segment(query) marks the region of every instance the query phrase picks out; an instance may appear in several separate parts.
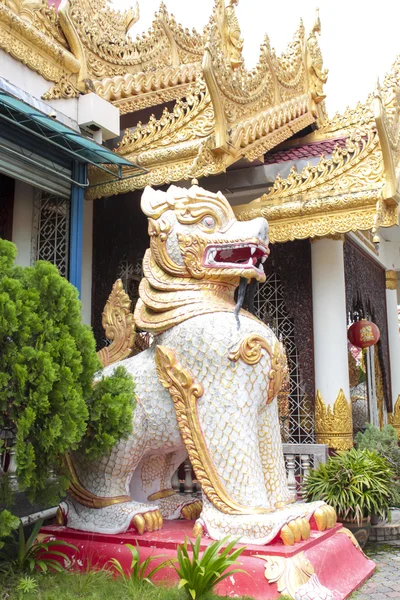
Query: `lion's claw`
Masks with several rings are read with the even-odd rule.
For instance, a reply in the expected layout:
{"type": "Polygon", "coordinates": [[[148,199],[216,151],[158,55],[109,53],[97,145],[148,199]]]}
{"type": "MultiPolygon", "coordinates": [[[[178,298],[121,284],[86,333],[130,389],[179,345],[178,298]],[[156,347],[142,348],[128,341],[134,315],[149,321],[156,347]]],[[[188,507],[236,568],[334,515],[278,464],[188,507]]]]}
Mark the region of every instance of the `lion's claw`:
{"type": "Polygon", "coordinates": [[[198,519],[201,513],[202,509],[202,502],[200,501],[194,501],[193,503],[187,504],[182,508],[181,513],[182,517],[188,520],[194,520],[198,519]]]}
{"type": "Polygon", "coordinates": [[[162,528],[163,522],[163,517],[158,509],[153,511],[149,511],[145,513],[135,515],[132,520],[132,523],[135,527],[140,535],[141,535],[147,531],[149,532],[156,531],[162,528]]]}

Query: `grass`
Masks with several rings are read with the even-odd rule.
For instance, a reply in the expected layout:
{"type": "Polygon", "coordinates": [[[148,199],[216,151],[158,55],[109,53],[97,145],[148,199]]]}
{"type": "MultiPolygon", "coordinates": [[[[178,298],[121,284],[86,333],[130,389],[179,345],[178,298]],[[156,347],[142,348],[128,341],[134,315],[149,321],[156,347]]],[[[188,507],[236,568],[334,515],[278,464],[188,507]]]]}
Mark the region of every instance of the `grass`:
{"type": "MultiPolygon", "coordinates": [[[[140,584],[127,588],[122,578],[113,578],[108,571],[89,571],[85,573],[64,572],[52,574],[45,574],[37,573],[27,576],[9,570],[0,574],[0,600],[115,600],[187,600],[187,595],[184,590],[173,587],[155,586],[147,584],[140,584]]],[[[227,598],[210,593],[201,600],[225,600],[227,598]]],[[[253,600],[247,596],[236,597],[236,600],[253,600]]],[[[279,600],[291,600],[286,596],[281,596],[279,600]]]]}
{"type": "MultiPolygon", "coordinates": [[[[85,573],[75,573],[66,571],[61,573],[45,574],[36,573],[28,577],[9,570],[0,574],[0,600],[108,600],[112,599],[125,600],[187,600],[187,595],[183,589],[180,590],[176,587],[154,586],[146,583],[134,585],[127,587],[122,578],[113,578],[108,571],[89,571],[85,573]],[[32,584],[26,579],[32,579],[32,584]]],[[[208,600],[216,600],[223,597],[213,594],[204,597],[208,600]]],[[[251,600],[250,598],[242,596],[236,600],[251,600]]]]}

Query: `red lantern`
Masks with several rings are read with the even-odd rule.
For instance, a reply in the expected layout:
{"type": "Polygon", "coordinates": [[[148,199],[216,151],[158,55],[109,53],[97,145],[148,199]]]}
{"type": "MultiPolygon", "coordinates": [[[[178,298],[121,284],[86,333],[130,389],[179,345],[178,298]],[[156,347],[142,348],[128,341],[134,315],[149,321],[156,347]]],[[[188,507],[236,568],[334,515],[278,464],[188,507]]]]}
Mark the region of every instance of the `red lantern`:
{"type": "Polygon", "coordinates": [[[376,344],[379,340],[380,336],[380,332],[378,327],[372,322],[363,319],[357,322],[356,322],[349,327],[348,332],[348,339],[352,345],[360,348],[364,348],[369,347],[376,344]]]}

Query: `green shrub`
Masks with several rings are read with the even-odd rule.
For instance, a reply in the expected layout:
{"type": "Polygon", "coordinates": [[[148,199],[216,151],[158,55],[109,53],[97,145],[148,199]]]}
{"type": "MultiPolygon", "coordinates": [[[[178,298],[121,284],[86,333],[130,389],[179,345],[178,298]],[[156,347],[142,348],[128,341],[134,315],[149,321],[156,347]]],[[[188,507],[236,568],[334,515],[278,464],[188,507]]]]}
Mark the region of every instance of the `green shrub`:
{"type": "Polygon", "coordinates": [[[184,544],[178,546],[178,554],[176,571],[180,579],[179,588],[183,587],[186,591],[188,596],[193,600],[202,598],[213,590],[215,586],[227,577],[237,573],[245,573],[245,571],[238,569],[233,569],[226,572],[229,567],[237,564],[237,559],[244,550],[245,546],[232,550],[239,539],[232,540],[224,549],[222,546],[227,543],[230,538],[226,537],[219,541],[211,542],[200,557],[200,552],[201,536],[198,536],[194,544],[186,538],[184,544]],[[188,541],[189,543],[193,557],[189,557],[188,548],[188,541]]]}
{"type": "Polygon", "coordinates": [[[400,506],[400,448],[398,444],[398,438],[396,430],[389,424],[380,429],[371,424],[367,424],[366,429],[363,433],[359,432],[354,440],[358,449],[367,449],[375,451],[386,459],[394,471],[395,475],[392,487],[392,506],[400,506]]]}
{"type": "Polygon", "coordinates": [[[131,376],[123,367],[119,365],[110,376],[101,378],[95,385],[87,401],[89,415],[87,422],[87,430],[82,442],[80,450],[83,450],[89,459],[94,459],[107,453],[118,441],[127,437],[132,432],[132,413],[136,405],[133,380],[131,376]]]}
{"type": "MultiPolygon", "coordinates": [[[[62,454],[81,448],[90,459],[110,450],[118,440],[130,434],[134,392],[133,381],[123,368],[118,368],[110,378],[104,378],[93,388],[94,375],[102,367],[95,350],[95,342],[91,328],[81,323],[81,306],[76,288],[60,275],[55,265],[42,261],[35,262],[34,266],[25,268],[14,266],[16,251],[14,244],[0,239],[0,430],[7,430],[15,440],[17,473],[20,490],[26,490],[30,502],[56,503],[69,485],[68,474],[60,467],[62,454]]],[[[0,516],[0,537],[9,532],[11,523],[9,514],[2,512],[0,516]]],[[[3,476],[0,480],[0,494],[2,503],[6,494],[7,478],[3,476]]]]}
{"type": "Polygon", "coordinates": [[[328,459],[327,463],[320,465],[318,469],[311,471],[304,482],[304,488],[306,492],[308,501],[321,500],[326,502],[335,508],[339,519],[361,521],[361,519],[374,513],[384,518],[390,516],[389,510],[391,503],[394,471],[386,459],[375,452],[366,449],[362,450],[353,448],[328,459]]]}

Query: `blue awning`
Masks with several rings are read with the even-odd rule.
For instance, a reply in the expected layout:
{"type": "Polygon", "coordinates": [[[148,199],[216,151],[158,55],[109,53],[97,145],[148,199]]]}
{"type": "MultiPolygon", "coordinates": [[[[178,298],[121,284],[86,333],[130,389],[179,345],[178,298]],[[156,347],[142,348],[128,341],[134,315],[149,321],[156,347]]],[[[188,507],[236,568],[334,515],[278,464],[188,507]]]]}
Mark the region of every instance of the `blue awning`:
{"type": "Polygon", "coordinates": [[[51,116],[44,114],[18,99],[0,90],[0,121],[7,122],[43,141],[45,144],[56,147],[63,154],[69,156],[73,160],[96,167],[118,179],[130,178],[148,172],[105,147],[98,144],[57,121],[53,120],[51,116]]]}

